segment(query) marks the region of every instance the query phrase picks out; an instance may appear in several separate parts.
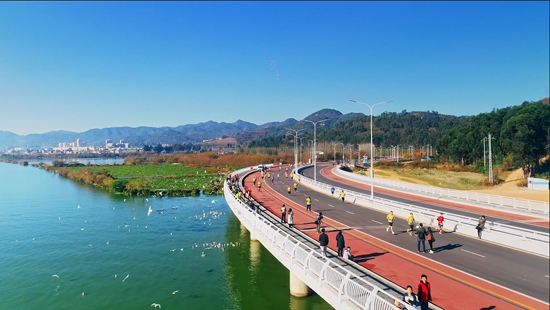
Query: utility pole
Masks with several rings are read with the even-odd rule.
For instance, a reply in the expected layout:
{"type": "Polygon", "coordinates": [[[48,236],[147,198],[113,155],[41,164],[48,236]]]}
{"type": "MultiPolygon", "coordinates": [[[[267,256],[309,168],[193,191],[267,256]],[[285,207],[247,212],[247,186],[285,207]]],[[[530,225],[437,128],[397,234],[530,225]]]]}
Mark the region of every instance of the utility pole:
{"type": "Polygon", "coordinates": [[[397,159],[397,163],[399,163],[399,145],[397,145],[396,148],[397,148],[396,151],[397,159]]]}
{"type": "Polygon", "coordinates": [[[485,137],[481,140],[483,140],[483,152],[484,166],[484,170],[485,172],[487,168],[486,161],[486,142],[487,138],[485,137]]]}
{"type": "Polygon", "coordinates": [[[491,141],[491,135],[489,132],[488,137],[489,157],[489,182],[492,183],[493,183],[493,175],[492,162],[492,158],[491,141]]]}

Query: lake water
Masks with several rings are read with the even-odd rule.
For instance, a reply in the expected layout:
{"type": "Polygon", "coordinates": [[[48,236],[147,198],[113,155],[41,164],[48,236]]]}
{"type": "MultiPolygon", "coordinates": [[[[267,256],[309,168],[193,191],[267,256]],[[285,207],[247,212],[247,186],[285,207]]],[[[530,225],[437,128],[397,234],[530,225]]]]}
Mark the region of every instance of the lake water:
{"type": "MultiPolygon", "coordinates": [[[[61,160],[66,163],[80,163],[87,164],[89,163],[95,165],[105,165],[120,164],[124,163],[124,158],[68,158],[64,159],[56,159],[61,160]]],[[[43,163],[51,165],[53,160],[51,159],[43,159],[41,160],[33,159],[26,160],[31,164],[43,162],[43,163]]],[[[17,161],[22,161],[21,159],[17,161]]]]}
{"type": "Polygon", "coordinates": [[[296,298],[289,296],[289,272],[270,253],[257,242],[250,242],[248,232],[244,230],[221,196],[209,196],[178,198],[140,198],[115,195],[70,181],[37,168],[0,163],[0,309],[153,309],[152,304],[157,303],[164,309],[308,309],[323,310],[332,308],[318,296],[296,298]],[[149,206],[154,211],[148,216],[149,206]]]}

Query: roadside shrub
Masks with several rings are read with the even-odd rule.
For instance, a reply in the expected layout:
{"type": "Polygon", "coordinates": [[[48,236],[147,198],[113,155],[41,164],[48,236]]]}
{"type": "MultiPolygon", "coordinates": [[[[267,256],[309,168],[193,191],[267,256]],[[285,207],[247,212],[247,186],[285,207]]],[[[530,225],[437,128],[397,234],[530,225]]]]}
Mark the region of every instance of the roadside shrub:
{"type": "Polygon", "coordinates": [[[526,178],[523,178],[519,179],[516,183],[517,186],[520,187],[527,187],[528,183],[526,178]]]}

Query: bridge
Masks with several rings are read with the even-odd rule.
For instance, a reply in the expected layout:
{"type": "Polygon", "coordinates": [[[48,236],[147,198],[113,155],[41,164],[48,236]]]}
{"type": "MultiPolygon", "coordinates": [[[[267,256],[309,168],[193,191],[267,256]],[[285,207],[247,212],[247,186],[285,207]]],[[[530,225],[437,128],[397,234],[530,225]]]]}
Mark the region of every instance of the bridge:
{"type": "Polygon", "coordinates": [[[428,274],[434,290],[434,304],[429,305],[433,309],[535,309],[548,308],[548,252],[536,255],[527,249],[517,250],[524,243],[548,244],[547,224],[540,222],[519,221],[515,219],[519,214],[502,212],[502,218],[491,217],[490,229],[484,233],[484,240],[472,239],[466,228],[476,231],[467,219],[474,219],[479,212],[457,209],[453,202],[438,201],[441,205],[434,205],[433,198],[416,196],[403,198],[403,193],[381,193],[381,188],[375,187],[377,202],[372,203],[365,182],[352,180],[333,167],[319,167],[316,182],[310,178],[313,167],[302,167],[298,193],[287,194],[285,189],[295,181],[287,179],[265,182],[261,192],[250,181],[252,175],[259,177],[257,170],[248,168],[234,173],[241,175],[239,187],[253,188],[251,201],[237,201],[226,184],[224,193],[229,205],[241,222],[251,233],[251,239],[260,241],[290,272],[290,291],[294,296],[306,296],[314,291],[337,309],[396,309],[395,300],[400,300],[406,286],[410,284],[415,288],[421,273],[428,274]],[[401,232],[406,225],[395,225],[397,235],[388,234],[384,228],[386,208],[392,208],[397,217],[403,216],[398,211],[408,212],[414,210],[416,219],[430,225],[435,212],[444,211],[449,222],[455,221],[448,234],[436,235],[438,247],[435,254],[416,254],[416,239],[401,232]],[[331,239],[330,247],[335,248],[334,232],[343,229],[347,245],[351,245],[357,258],[356,262],[345,261],[337,257],[333,251],[327,260],[320,255],[313,219],[318,211],[324,212],[326,219],[324,225],[331,239]],[[487,242],[485,238],[513,232],[516,228],[522,231],[517,238],[516,248],[500,245],[498,240],[487,242]],[[280,207],[283,202],[295,210],[295,230],[279,222],[280,207]],[[330,186],[347,191],[346,203],[342,204],[330,197],[330,186]],[[305,212],[305,195],[312,197],[313,213],[305,212]]]}

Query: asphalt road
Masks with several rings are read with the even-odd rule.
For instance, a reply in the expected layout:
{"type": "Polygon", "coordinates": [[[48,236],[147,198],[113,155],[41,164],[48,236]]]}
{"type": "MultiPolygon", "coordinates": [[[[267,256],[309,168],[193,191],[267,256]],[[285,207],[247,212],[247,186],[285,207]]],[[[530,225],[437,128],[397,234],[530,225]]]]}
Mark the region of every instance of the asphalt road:
{"type": "MultiPolygon", "coordinates": [[[[425,208],[439,210],[444,213],[451,213],[475,218],[479,218],[481,214],[477,214],[470,212],[442,206],[431,203],[423,202],[421,196],[414,200],[378,193],[375,188],[375,196],[382,198],[401,202],[425,208]]],[[[527,223],[513,221],[496,217],[492,217],[486,216],[488,222],[493,222],[503,224],[511,225],[536,231],[549,233],[548,227],[544,227],[527,223]]],[[[327,165],[317,165],[317,181],[319,181],[328,184],[336,184],[336,182],[325,177],[320,173],[320,170],[327,167],[327,165]]],[[[345,184],[338,183],[338,186],[348,190],[370,194],[370,190],[360,188],[345,184]]],[[[302,174],[307,177],[313,179],[313,168],[306,168],[302,170],[302,174]]]]}
{"type": "MultiPolygon", "coordinates": [[[[442,235],[437,234],[434,246],[435,254],[422,254],[436,261],[505,287],[546,302],[550,301],[549,284],[549,260],[545,258],[454,233],[446,233],[442,235]]],[[[285,189],[293,184],[291,179],[282,179],[266,185],[283,194],[296,203],[305,207],[306,196],[310,196],[312,200],[312,210],[316,212],[322,212],[325,216],[342,223],[346,226],[353,227],[372,236],[413,252],[417,252],[417,238],[406,233],[407,226],[405,220],[396,218],[394,225],[395,236],[386,231],[387,223],[386,214],[346,202],[342,204],[341,200],[336,197],[332,198],[302,186],[298,188],[298,193],[287,194],[285,189]]],[[[313,169],[307,169],[305,173],[306,177],[313,169]]],[[[317,173],[318,180],[322,181],[319,173],[317,173]]]]}

